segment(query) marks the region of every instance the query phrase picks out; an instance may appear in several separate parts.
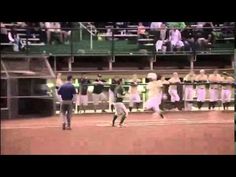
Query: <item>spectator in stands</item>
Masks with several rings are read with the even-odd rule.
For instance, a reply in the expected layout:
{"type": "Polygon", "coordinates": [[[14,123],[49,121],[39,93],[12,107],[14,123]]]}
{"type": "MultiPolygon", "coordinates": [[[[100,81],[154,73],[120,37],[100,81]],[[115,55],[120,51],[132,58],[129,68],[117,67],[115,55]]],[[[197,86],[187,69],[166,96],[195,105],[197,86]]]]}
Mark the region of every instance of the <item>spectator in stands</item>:
{"type": "Polygon", "coordinates": [[[27,25],[26,32],[28,38],[32,38],[30,37],[36,38],[37,35],[40,41],[41,42],[47,43],[46,42],[46,33],[44,27],[45,29],[44,23],[40,22],[26,22],[27,25]]]}
{"type": "MultiPolygon", "coordinates": [[[[8,34],[7,30],[5,26],[5,24],[1,23],[0,24],[1,26],[0,27],[1,31],[0,36],[0,43],[8,43],[9,42],[8,38],[8,34]]],[[[3,49],[5,46],[4,45],[0,45],[0,49],[3,49]]]]}
{"type": "Polygon", "coordinates": [[[69,43],[69,39],[71,35],[71,29],[73,26],[72,27],[72,22],[62,22],[60,23],[61,27],[63,36],[63,41],[67,43],[69,43]]]}
{"type": "Polygon", "coordinates": [[[6,24],[0,23],[1,27],[0,25],[1,33],[0,34],[1,34],[0,38],[1,36],[0,40],[1,38],[1,43],[5,43],[8,42],[8,34],[7,29],[5,25],[6,24]]]}
{"type": "Polygon", "coordinates": [[[146,38],[147,36],[146,30],[145,27],[142,22],[139,22],[138,27],[137,34],[139,38],[146,38]]]}
{"type": "Polygon", "coordinates": [[[52,40],[51,41],[52,37],[53,36],[57,37],[58,40],[59,38],[59,42],[62,43],[63,41],[63,35],[61,30],[61,26],[59,22],[46,22],[45,25],[46,29],[47,39],[48,44],[51,44],[52,40]]]}
{"type": "Polygon", "coordinates": [[[10,31],[8,33],[8,38],[11,43],[13,43],[13,49],[14,51],[18,51],[24,48],[25,47],[22,41],[18,35],[17,34],[16,27],[14,26],[12,26],[10,31]]]}
{"type": "Polygon", "coordinates": [[[175,26],[173,30],[170,30],[169,36],[169,40],[171,44],[171,48],[170,46],[171,51],[175,50],[179,50],[183,49],[184,45],[184,43],[182,41],[182,37],[180,32],[175,26]]]}
{"type": "Polygon", "coordinates": [[[195,51],[195,41],[194,37],[193,30],[190,25],[187,25],[183,31],[181,32],[182,38],[184,45],[185,52],[186,51],[195,51]]]}
{"type": "Polygon", "coordinates": [[[150,30],[152,31],[156,31],[160,30],[162,22],[152,22],[150,26],[150,30]]]}
{"type": "Polygon", "coordinates": [[[206,50],[208,48],[210,49],[212,46],[214,42],[213,26],[212,22],[205,22],[205,24],[203,24],[203,29],[201,34],[200,32],[200,36],[198,36],[199,38],[197,39],[197,43],[200,50],[206,50]]]}
{"type": "Polygon", "coordinates": [[[224,22],[223,24],[224,28],[222,28],[222,34],[223,38],[226,37],[234,37],[235,31],[235,22],[224,22]]]}
{"type": "Polygon", "coordinates": [[[154,36],[154,44],[155,44],[159,37],[158,38],[159,34],[159,30],[160,32],[162,22],[152,22],[150,25],[150,34],[154,36]]]}
{"type": "Polygon", "coordinates": [[[156,43],[156,51],[161,51],[159,50],[166,51],[167,48],[169,48],[169,31],[167,29],[165,24],[163,24],[165,23],[161,24],[161,26],[159,34],[157,38],[158,38],[157,42],[156,43]]]}
{"type": "Polygon", "coordinates": [[[106,37],[105,36],[106,40],[112,40],[112,29],[111,28],[107,28],[106,37]]]}

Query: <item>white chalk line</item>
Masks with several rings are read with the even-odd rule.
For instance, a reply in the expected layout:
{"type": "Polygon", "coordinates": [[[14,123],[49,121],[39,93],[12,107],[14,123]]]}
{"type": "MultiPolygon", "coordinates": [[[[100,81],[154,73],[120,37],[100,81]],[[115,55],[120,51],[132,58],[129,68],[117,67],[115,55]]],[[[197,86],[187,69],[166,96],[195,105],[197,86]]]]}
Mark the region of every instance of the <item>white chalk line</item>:
{"type": "MultiPolygon", "coordinates": [[[[232,120],[197,120],[179,119],[172,120],[170,119],[159,119],[155,121],[145,120],[143,120],[127,121],[126,124],[128,127],[133,126],[146,126],[165,125],[180,125],[201,124],[225,124],[234,123],[234,121],[232,120]]],[[[16,125],[6,126],[2,126],[1,128],[2,130],[17,129],[33,129],[52,128],[59,128],[62,126],[59,124],[55,124],[57,125],[32,125],[34,126],[28,125],[20,125],[14,126],[16,125]]],[[[93,126],[104,127],[111,126],[111,122],[109,121],[103,121],[101,122],[96,122],[95,124],[91,124],[81,125],[84,126],[93,126]]],[[[79,127],[75,125],[72,127],[76,128],[76,127],[80,128],[79,127]]],[[[76,123],[77,122],[73,123],[76,124],[76,123]]]]}

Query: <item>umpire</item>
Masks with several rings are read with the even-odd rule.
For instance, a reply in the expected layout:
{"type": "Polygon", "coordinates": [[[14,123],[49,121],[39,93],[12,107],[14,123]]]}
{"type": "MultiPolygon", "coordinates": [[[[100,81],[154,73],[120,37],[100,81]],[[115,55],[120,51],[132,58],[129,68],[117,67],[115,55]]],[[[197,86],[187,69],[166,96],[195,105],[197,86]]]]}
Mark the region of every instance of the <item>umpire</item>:
{"type": "Polygon", "coordinates": [[[62,99],[61,105],[61,109],[60,107],[61,114],[63,118],[63,122],[62,129],[65,130],[71,130],[71,119],[73,106],[73,102],[75,102],[76,98],[76,92],[75,88],[72,84],[72,77],[70,74],[67,78],[67,82],[65,83],[59,88],[58,92],[59,96],[60,94],[62,99]]]}

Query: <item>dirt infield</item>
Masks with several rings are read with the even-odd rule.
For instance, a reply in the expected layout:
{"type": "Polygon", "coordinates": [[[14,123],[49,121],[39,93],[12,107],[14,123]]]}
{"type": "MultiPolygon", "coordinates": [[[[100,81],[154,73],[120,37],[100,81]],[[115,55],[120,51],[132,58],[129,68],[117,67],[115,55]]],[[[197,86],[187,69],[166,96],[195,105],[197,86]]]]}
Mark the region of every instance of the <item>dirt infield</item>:
{"type": "Polygon", "coordinates": [[[58,116],[38,119],[10,120],[1,121],[1,153],[4,154],[234,154],[234,123],[233,112],[211,111],[213,112],[173,112],[165,113],[166,119],[155,118],[149,113],[140,113],[130,114],[126,122],[126,127],[121,128],[115,127],[111,127],[112,114],[83,115],[74,116],[72,123],[72,130],[62,131],[61,126],[61,121],[58,116]]]}

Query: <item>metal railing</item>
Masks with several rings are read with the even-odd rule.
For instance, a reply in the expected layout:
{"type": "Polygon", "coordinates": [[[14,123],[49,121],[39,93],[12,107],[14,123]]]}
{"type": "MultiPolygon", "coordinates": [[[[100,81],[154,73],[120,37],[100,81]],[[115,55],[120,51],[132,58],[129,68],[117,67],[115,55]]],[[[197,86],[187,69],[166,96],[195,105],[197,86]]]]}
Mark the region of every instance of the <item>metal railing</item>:
{"type": "MultiPolygon", "coordinates": [[[[198,82],[191,83],[187,83],[181,82],[183,83],[173,84],[164,84],[161,95],[162,99],[161,108],[167,111],[172,110],[171,97],[169,91],[169,85],[175,85],[177,88],[177,93],[180,98],[179,104],[180,102],[180,110],[184,111],[188,110],[188,103],[192,103],[191,111],[209,110],[208,108],[210,100],[210,91],[212,85],[217,85],[216,105],[216,110],[223,110],[222,98],[223,91],[227,85],[231,95],[230,98],[230,106],[229,110],[234,110],[234,93],[235,83],[196,83],[198,82]],[[197,88],[204,85],[206,93],[204,100],[204,104],[202,108],[198,110],[197,103],[197,99],[198,95],[197,91],[201,88],[197,88]],[[192,99],[188,99],[185,94],[187,86],[192,86],[192,99]]],[[[137,89],[139,93],[141,100],[141,104],[140,111],[143,112],[144,110],[144,104],[147,100],[147,91],[146,87],[147,83],[143,79],[143,82],[138,84],[137,89]]],[[[88,85],[88,100],[89,106],[86,107],[87,112],[93,112],[93,100],[92,96],[93,92],[94,84],[83,84],[83,86],[88,85]]],[[[107,96],[106,110],[111,113],[111,104],[112,104],[109,92],[110,87],[113,84],[104,83],[104,89],[103,93],[107,96]]],[[[128,109],[130,100],[130,95],[128,92],[130,86],[129,82],[123,85],[126,92],[126,95],[123,101],[128,109]]],[[[50,88],[53,96],[53,92],[56,100],[58,100],[57,95],[55,92],[53,84],[51,84],[49,88],[50,88]]],[[[74,85],[79,93],[80,85],[77,81],[74,85]]],[[[77,101],[75,104],[75,114],[79,113],[77,107],[79,105],[77,101]]],[[[59,105],[61,103],[58,101],[54,102],[59,105]]],[[[78,92],[77,99],[80,97],[78,92]]],[[[58,110],[57,110],[56,114],[59,113],[58,110]]]]}
{"type": "MultiPolygon", "coordinates": [[[[96,28],[91,25],[87,27],[81,22],[79,22],[79,27],[69,28],[40,28],[36,29],[31,27],[16,27],[15,30],[18,36],[19,41],[9,42],[1,42],[1,51],[4,53],[14,53],[14,45],[19,42],[22,48],[18,49],[18,54],[22,53],[27,55],[34,54],[50,55],[63,54],[74,56],[74,55],[99,54],[104,54],[112,56],[118,54],[143,55],[169,54],[167,53],[173,54],[173,51],[164,51],[157,52],[155,47],[156,43],[155,34],[152,34],[150,27],[145,27],[146,32],[146,36],[142,37],[135,32],[137,28],[96,28]],[[12,45],[12,47],[7,47],[7,45],[12,45]]],[[[215,33],[221,33],[224,29],[234,31],[234,27],[230,26],[225,26],[221,27],[204,27],[200,28],[194,27],[186,28],[192,31],[192,36],[194,37],[203,30],[210,29],[215,33]]],[[[215,50],[215,52],[233,52],[233,42],[231,46],[226,42],[225,48],[219,48],[219,50],[215,50]]],[[[184,48],[182,52],[191,54],[197,52],[201,52],[200,48],[188,49],[184,48]]],[[[219,38],[216,40],[234,41],[234,36],[222,38],[215,34],[215,38],[219,38]]],[[[213,44],[211,48],[213,49],[208,52],[213,52],[215,46],[213,44]]],[[[10,32],[10,28],[5,28],[7,32],[10,32]]],[[[194,45],[198,43],[195,39],[194,45]]],[[[166,28],[167,31],[173,28],[166,28]]]]}

